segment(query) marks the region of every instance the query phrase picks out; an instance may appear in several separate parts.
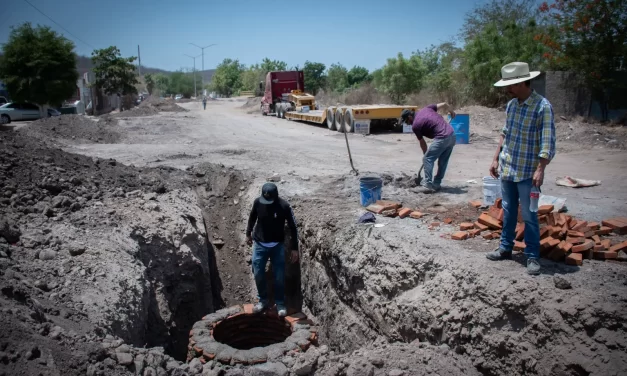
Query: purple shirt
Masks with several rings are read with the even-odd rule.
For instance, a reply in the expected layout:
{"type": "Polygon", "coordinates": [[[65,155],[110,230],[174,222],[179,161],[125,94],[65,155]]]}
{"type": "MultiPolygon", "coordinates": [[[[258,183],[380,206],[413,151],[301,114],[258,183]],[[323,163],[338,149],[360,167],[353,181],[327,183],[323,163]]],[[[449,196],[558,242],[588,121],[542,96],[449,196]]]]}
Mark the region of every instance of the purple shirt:
{"type": "Polygon", "coordinates": [[[440,115],[437,112],[437,104],[433,104],[423,108],[415,114],[414,120],[412,126],[412,130],[420,141],[424,137],[432,139],[444,139],[454,134],[454,130],[450,124],[440,115]]]}

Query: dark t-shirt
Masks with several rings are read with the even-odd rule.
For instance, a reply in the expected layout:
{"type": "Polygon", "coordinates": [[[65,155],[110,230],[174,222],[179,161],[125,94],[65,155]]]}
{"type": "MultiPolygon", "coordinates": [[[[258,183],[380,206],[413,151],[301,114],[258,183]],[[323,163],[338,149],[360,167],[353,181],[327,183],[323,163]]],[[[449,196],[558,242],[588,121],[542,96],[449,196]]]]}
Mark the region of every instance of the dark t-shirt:
{"type": "Polygon", "coordinates": [[[451,125],[440,116],[437,112],[437,104],[433,104],[425,107],[416,113],[413,121],[412,128],[418,139],[422,139],[424,137],[432,139],[443,139],[455,133],[451,125]]]}
{"type": "Polygon", "coordinates": [[[285,239],[284,229],[286,221],[290,230],[290,250],[298,250],[298,241],[296,224],[292,209],[287,201],[280,198],[276,199],[273,204],[262,204],[258,197],[254,202],[249,218],[246,234],[251,235],[256,242],[265,243],[277,242],[283,243],[285,239]]]}

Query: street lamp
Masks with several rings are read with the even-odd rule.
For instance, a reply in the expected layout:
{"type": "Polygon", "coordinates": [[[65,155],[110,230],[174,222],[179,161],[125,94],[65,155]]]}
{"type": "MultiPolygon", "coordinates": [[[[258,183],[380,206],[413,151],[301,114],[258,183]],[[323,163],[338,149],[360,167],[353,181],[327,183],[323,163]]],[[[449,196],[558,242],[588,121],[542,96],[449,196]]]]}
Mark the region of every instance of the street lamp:
{"type": "Polygon", "coordinates": [[[193,56],[185,54],[184,55],[189,57],[193,59],[194,63],[193,69],[194,81],[194,92],[196,98],[197,96],[196,82],[195,67],[195,58],[199,57],[202,55],[194,56],[193,56]]]}
{"type": "MultiPolygon", "coordinates": [[[[202,72],[204,72],[204,55],[204,49],[210,47],[218,45],[216,44],[211,44],[204,47],[202,47],[190,42],[190,44],[196,47],[201,49],[202,61],[202,72]]],[[[201,87],[205,88],[204,87],[204,73],[201,76],[201,87]]]]}

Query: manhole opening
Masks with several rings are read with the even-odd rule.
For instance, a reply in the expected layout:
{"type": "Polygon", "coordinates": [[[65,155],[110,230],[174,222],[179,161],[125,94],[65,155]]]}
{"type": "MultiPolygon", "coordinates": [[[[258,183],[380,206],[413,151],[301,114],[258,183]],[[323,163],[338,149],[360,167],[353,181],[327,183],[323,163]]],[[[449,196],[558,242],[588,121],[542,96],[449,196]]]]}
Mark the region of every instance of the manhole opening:
{"type": "Polygon", "coordinates": [[[278,343],[284,342],[292,333],[290,326],[285,320],[278,317],[261,314],[245,314],[228,318],[218,323],[213,330],[213,336],[216,341],[241,350],[248,350],[257,347],[263,347],[278,343]]]}

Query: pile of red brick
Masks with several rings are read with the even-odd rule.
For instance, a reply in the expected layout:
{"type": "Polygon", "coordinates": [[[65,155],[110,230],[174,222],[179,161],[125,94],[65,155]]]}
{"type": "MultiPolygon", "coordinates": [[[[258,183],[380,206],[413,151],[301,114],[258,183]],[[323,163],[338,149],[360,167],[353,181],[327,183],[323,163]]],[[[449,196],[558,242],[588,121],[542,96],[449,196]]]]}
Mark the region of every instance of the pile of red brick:
{"type": "MultiPolygon", "coordinates": [[[[539,207],[537,214],[540,224],[540,238],[541,256],[554,261],[564,261],[568,264],[575,265],[581,265],[584,258],[591,259],[617,259],[619,251],[627,251],[627,241],[619,242],[613,241],[605,236],[616,234],[627,234],[627,218],[613,218],[605,220],[600,223],[579,220],[567,214],[555,212],[553,205],[544,205],[539,207]]],[[[482,212],[477,221],[473,223],[460,223],[460,230],[452,234],[451,238],[455,240],[463,240],[483,234],[484,239],[499,239],[503,224],[503,212],[501,199],[499,199],[486,211],[482,212]]],[[[525,249],[524,237],[525,225],[519,208],[514,251],[521,251],[525,249]]],[[[477,208],[481,207],[481,201],[471,201],[470,205],[477,208]]]]}
{"type": "Polygon", "coordinates": [[[375,203],[365,208],[368,211],[390,217],[397,217],[403,218],[410,217],[416,219],[421,218],[424,214],[419,211],[404,207],[398,202],[383,200],[379,200],[375,203]]]}

